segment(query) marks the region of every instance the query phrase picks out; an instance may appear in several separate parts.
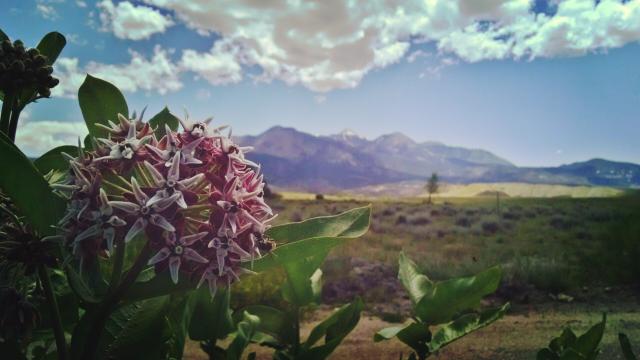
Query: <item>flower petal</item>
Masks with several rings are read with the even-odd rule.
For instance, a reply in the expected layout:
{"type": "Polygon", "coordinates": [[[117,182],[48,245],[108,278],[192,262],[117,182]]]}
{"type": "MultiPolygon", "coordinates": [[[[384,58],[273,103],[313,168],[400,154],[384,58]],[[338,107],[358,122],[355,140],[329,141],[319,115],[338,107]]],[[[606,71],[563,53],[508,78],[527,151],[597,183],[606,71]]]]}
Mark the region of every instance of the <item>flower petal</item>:
{"type": "Polygon", "coordinates": [[[100,233],[100,229],[99,225],[96,224],[89,227],[77,235],[74,240],[75,242],[79,242],[86,239],[96,235],[100,233]]]}
{"type": "Polygon", "coordinates": [[[129,242],[143,230],[144,230],[147,224],[147,220],[146,220],[142,218],[138,218],[134,224],[131,227],[127,233],[125,237],[125,242],[129,242]]]}
{"type": "Polygon", "coordinates": [[[113,251],[113,244],[115,236],[115,229],[113,228],[107,228],[103,230],[103,238],[104,238],[106,242],[107,248],[111,254],[113,251]]]}
{"type": "Polygon", "coordinates": [[[140,210],[140,205],[125,201],[108,201],[111,206],[121,210],[129,214],[135,214],[139,212],[140,210]]]}
{"type": "Polygon", "coordinates": [[[172,224],[167,221],[162,215],[157,214],[153,214],[151,215],[150,216],[150,222],[155,225],[165,230],[170,232],[174,232],[176,230],[175,229],[172,224]]]}
{"type": "Polygon", "coordinates": [[[169,268],[172,281],[176,284],[178,283],[178,274],[181,263],[181,258],[178,256],[171,256],[169,260],[169,268]]]}
{"type": "Polygon", "coordinates": [[[209,233],[205,232],[202,232],[198,233],[181,237],[179,243],[180,241],[181,245],[189,246],[206,236],[209,233]]]}
{"type": "Polygon", "coordinates": [[[205,258],[196,251],[194,249],[188,248],[184,248],[183,251],[184,251],[182,256],[186,259],[196,262],[203,263],[208,263],[209,260],[205,258]]]}
{"type": "Polygon", "coordinates": [[[141,189],[137,181],[134,177],[131,177],[131,182],[133,193],[137,200],[139,204],[145,204],[149,199],[149,198],[141,189]]]}
{"type": "Polygon", "coordinates": [[[166,247],[165,247],[161,249],[151,258],[150,258],[147,264],[150,265],[154,265],[159,262],[163,261],[171,255],[171,251],[166,247]]]}
{"type": "Polygon", "coordinates": [[[165,181],[164,176],[152,165],[147,161],[144,161],[144,165],[149,172],[153,180],[155,186],[160,187],[158,186],[163,186],[165,181]]]}

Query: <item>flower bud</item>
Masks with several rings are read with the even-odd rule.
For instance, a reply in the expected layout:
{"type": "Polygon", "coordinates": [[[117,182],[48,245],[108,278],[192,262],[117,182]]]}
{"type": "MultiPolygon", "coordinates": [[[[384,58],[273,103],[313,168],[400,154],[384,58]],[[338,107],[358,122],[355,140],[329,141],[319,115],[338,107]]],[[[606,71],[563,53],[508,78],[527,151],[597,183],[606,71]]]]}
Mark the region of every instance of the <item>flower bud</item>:
{"type": "Polygon", "coordinates": [[[31,48],[27,50],[27,55],[29,55],[29,57],[34,58],[40,54],[39,50],[36,48],[31,48]]]}
{"type": "Polygon", "coordinates": [[[19,60],[15,60],[12,65],[12,70],[16,72],[20,72],[24,71],[25,67],[23,62],[19,60]]]}
{"type": "Polygon", "coordinates": [[[38,54],[38,55],[34,57],[34,65],[39,67],[44,65],[46,62],[46,60],[45,56],[41,55],[38,54]]]}
{"type": "Polygon", "coordinates": [[[39,94],[44,97],[50,97],[51,93],[51,91],[47,88],[42,88],[38,90],[39,94]]]}
{"type": "Polygon", "coordinates": [[[12,51],[13,51],[13,46],[9,40],[4,40],[1,45],[3,50],[4,51],[8,53],[12,51]]]}

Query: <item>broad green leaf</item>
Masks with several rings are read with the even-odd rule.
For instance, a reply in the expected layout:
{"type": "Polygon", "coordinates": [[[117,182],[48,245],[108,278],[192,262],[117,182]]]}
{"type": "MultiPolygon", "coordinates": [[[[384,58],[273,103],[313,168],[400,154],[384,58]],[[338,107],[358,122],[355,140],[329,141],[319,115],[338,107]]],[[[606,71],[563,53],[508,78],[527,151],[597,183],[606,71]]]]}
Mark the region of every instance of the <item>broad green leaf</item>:
{"type": "MultiPolygon", "coordinates": [[[[169,310],[169,296],[164,296],[123,306],[112,312],[105,325],[99,343],[96,359],[134,359],[147,360],[164,358],[169,350],[169,341],[171,337],[166,315],[169,310]]],[[[72,358],[80,359],[86,343],[88,334],[93,322],[93,312],[86,312],[74,330],[72,338],[71,349],[72,358]]]]}
{"type": "Polygon", "coordinates": [[[351,331],[353,330],[359,321],[361,312],[364,306],[362,299],[358,298],[353,302],[343,306],[329,317],[316,326],[311,332],[307,340],[303,345],[300,356],[303,359],[324,359],[328,357],[351,331]],[[311,347],[323,338],[324,336],[324,344],[315,347],[311,347]]]}
{"type": "Polygon", "coordinates": [[[577,338],[573,331],[568,327],[563,330],[560,336],[551,340],[549,344],[549,349],[558,354],[562,353],[564,349],[568,348],[574,344],[577,338]]]}
{"type": "Polygon", "coordinates": [[[496,291],[500,281],[502,273],[501,268],[497,266],[488,269],[474,276],[458,278],[435,283],[431,291],[423,296],[415,307],[416,316],[426,323],[430,325],[440,324],[448,322],[457,314],[463,311],[476,308],[480,305],[480,302],[483,297],[496,291]]]}
{"type": "Polygon", "coordinates": [[[179,121],[177,117],[172,114],[166,106],[164,109],[149,120],[149,124],[155,129],[155,133],[158,139],[161,139],[165,134],[165,124],[168,125],[171,130],[177,131],[179,125],[179,121]]]}
{"type": "Polygon", "coordinates": [[[170,296],[169,303],[169,309],[167,317],[167,325],[169,328],[170,338],[168,342],[168,358],[173,359],[181,359],[183,355],[186,339],[192,318],[193,308],[195,304],[195,293],[191,293],[187,295],[170,296]]]}
{"type": "Polygon", "coordinates": [[[290,303],[299,307],[304,306],[317,301],[320,294],[321,280],[322,272],[319,268],[322,263],[328,254],[328,250],[316,254],[308,258],[303,258],[298,261],[280,263],[284,268],[287,275],[287,280],[282,287],[282,294],[284,299],[290,303]]]}
{"type": "Polygon", "coordinates": [[[225,339],[235,328],[231,315],[231,310],[229,306],[230,298],[230,292],[225,288],[220,288],[212,300],[207,287],[202,287],[195,292],[195,303],[191,322],[189,326],[189,338],[197,341],[225,339]]]}
{"type": "Polygon", "coordinates": [[[584,357],[588,359],[595,358],[598,352],[598,348],[603,336],[606,323],[606,314],[603,314],[602,321],[596,324],[590,328],[587,332],[582,335],[578,337],[571,348],[584,357]]]}
{"type": "Polygon", "coordinates": [[[98,303],[100,300],[94,291],[82,278],[78,272],[70,266],[67,266],[65,270],[70,287],[75,294],[80,298],[82,302],[87,303],[98,303]]]}
{"type": "Polygon", "coordinates": [[[47,174],[52,170],[56,170],[67,171],[69,167],[69,163],[62,155],[63,152],[73,156],[76,156],[78,152],[78,147],[69,145],[64,145],[52,149],[47,152],[34,161],[34,164],[41,174],[47,174]]]}
{"type": "Polygon", "coordinates": [[[410,322],[410,323],[400,326],[396,326],[383,329],[377,332],[374,336],[374,342],[377,342],[391,339],[395,337],[413,349],[415,352],[424,356],[430,351],[427,344],[431,339],[431,333],[428,326],[423,323],[410,322]]]}
{"type": "Polygon", "coordinates": [[[544,348],[544,349],[539,350],[536,356],[536,360],[559,360],[559,356],[548,348],[544,348]]]}
{"type": "Polygon", "coordinates": [[[621,347],[623,354],[626,360],[637,360],[637,358],[634,353],[630,342],[628,338],[625,334],[619,332],[618,337],[621,347]]]}
{"type": "Polygon", "coordinates": [[[257,260],[253,264],[253,270],[259,272],[286,263],[295,262],[302,258],[308,258],[322,252],[327,252],[332,248],[342,243],[346,240],[364,235],[368,229],[370,222],[371,206],[367,206],[350,210],[341,214],[310,219],[302,222],[282,225],[274,227],[268,231],[268,235],[279,243],[285,242],[268,254],[257,260]]]}
{"type": "Polygon", "coordinates": [[[90,135],[97,137],[106,137],[107,131],[94,124],[99,123],[107,125],[109,120],[113,121],[117,123],[117,115],[121,114],[128,118],[128,108],[124,96],[117,87],[108,82],[90,75],[87,75],[78,92],[78,99],[82,113],[90,135]]]}
{"type": "Polygon", "coordinates": [[[6,195],[10,197],[22,215],[26,217],[28,223],[42,235],[54,235],[55,229],[51,226],[56,224],[64,212],[66,205],[64,200],[53,192],[48,183],[30,160],[18,149],[4,133],[0,133],[0,162],[3,168],[0,178],[0,188],[6,195]]]}
{"type": "Polygon", "coordinates": [[[403,251],[402,253],[401,251],[399,259],[399,272],[398,276],[402,284],[407,291],[414,305],[418,303],[426,294],[433,291],[433,282],[425,275],[419,273],[414,262],[407,258],[403,251]]]}
{"type": "Polygon", "coordinates": [[[349,210],[338,215],[318,217],[298,222],[274,226],[267,231],[267,235],[278,243],[289,243],[305,239],[324,237],[343,237],[352,238],[359,237],[365,234],[369,226],[371,210],[371,206],[367,206],[349,210]]]}
{"type": "Polygon", "coordinates": [[[66,44],[66,40],[64,36],[58,32],[50,32],[43,37],[37,46],[37,48],[41,54],[46,56],[48,65],[53,65],[62,51],[66,44]]]}
{"type": "Polygon", "coordinates": [[[287,313],[272,307],[261,305],[253,305],[242,309],[260,318],[260,325],[258,329],[261,332],[270,335],[281,344],[289,344],[295,337],[295,329],[293,321],[287,313]]]}
{"type": "Polygon", "coordinates": [[[433,335],[432,339],[429,343],[429,348],[430,352],[434,352],[440,349],[446,345],[466,335],[490,324],[504,316],[509,308],[509,303],[497,308],[485,310],[477,314],[466,314],[456,319],[452,322],[441,327],[433,335]]]}
{"type": "Polygon", "coordinates": [[[260,324],[261,320],[256,316],[245,311],[243,314],[243,319],[238,323],[234,338],[227,350],[226,360],[240,360],[245,349],[250,343],[260,324]]]}

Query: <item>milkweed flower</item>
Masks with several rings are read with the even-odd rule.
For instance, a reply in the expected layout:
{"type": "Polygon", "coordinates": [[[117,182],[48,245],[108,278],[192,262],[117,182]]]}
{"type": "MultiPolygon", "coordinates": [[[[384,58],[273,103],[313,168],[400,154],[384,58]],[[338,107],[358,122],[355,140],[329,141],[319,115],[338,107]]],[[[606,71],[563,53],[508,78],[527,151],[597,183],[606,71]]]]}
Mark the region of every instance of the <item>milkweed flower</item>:
{"type": "Polygon", "coordinates": [[[264,200],[264,183],[259,166],[245,157],[250,148],[236,145],[230,134],[222,135],[223,126],[215,128],[210,126],[211,119],[200,122],[181,120],[182,131],[175,131],[164,125],[162,134],[140,119],[129,119],[119,114],[117,122],[109,121],[107,125],[99,125],[107,134],[106,138],[95,138],[93,150],[87,151],[80,148],[77,156],[64,154],[71,167],[65,179],[54,187],[69,199],[67,211],[59,225],[67,244],[80,259],[81,264],[112,255],[114,247],[134,241],[146,241],[153,252],[148,262],[159,273],[168,272],[174,284],[186,277],[201,284],[206,282],[213,296],[219,284],[226,286],[248,272],[243,263],[252,261],[275,247],[265,234],[275,216],[264,200]]]}

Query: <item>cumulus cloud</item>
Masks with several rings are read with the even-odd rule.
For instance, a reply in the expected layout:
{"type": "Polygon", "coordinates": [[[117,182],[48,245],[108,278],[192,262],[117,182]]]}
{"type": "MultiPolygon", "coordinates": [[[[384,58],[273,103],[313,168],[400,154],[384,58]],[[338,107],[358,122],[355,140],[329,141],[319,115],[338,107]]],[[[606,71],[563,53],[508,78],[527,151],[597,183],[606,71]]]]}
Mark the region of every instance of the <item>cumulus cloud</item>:
{"type": "Polygon", "coordinates": [[[122,39],[137,40],[147,39],[157,33],[162,33],[168,28],[174,25],[173,20],[168,16],[163,15],[160,11],[147,6],[137,6],[128,1],[119,2],[116,6],[111,0],[103,0],[97,5],[100,10],[99,17],[102,25],[101,30],[111,32],[117,37],[122,39]]]}
{"type": "Polygon", "coordinates": [[[316,92],[355,87],[368,72],[386,67],[406,58],[410,61],[420,56],[412,48],[419,43],[432,43],[442,57],[452,56],[468,62],[510,58],[527,60],[539,57],[575,56],[603,49],[618,47],[640,40],[640,0],[579,0],[551,1],[547,8],[554,11],[538,11],[533,0],[494,0],[488,1],[466,0],[417,0],[400,2],[383,0],[361,1],[334,0],[302,1],[270,0],[216,1],[194,0],[143,0],[149,4],[172,13],[176,19],[201,34],[216,34],[210,52],[183,51],[181,69],[195,72],[214,85],[240,82],[246,69],[261,69],[256,81],[282,80],[288,84],[300,84],[316,92]]]}
{"type": "Polygon", "coordinates": [[[180,70],[176,64],[171,61],[168,51],[156,45],[153,55],[149,58],[135,51],[130,50],[131,59],[129,63],[123,64],[106,64],[94,62],[90,62],[83,66],[80,66],[78,58],[59,58],[56,63],[55,76],[61,80],[59,85],[52,90],[53,95],[72,98],[76,96],[77,92],[87,73],[113,83],[122,91],[133,92],[140,90],[162,94],[176,91],[182,88],[183,84],[180,79],[180,70]]]}
{"type": "Polygon", "coordinates": [[[26,121],[22,118],[16,133],[16,144],[29,156],[38,156],[55,147],[63,145],[76,144],[79,136],[82,140],[88,133],[85,122],[52,121],[26,121]]]}
{"type": "Polygon", "coordinates": [[[55,4],[61,2],[58,0],[36,0],[36,10],[38,14],[42,17],[47,20],[56,20],[60,17],[58,12],[54,5],[55,4]]]}

